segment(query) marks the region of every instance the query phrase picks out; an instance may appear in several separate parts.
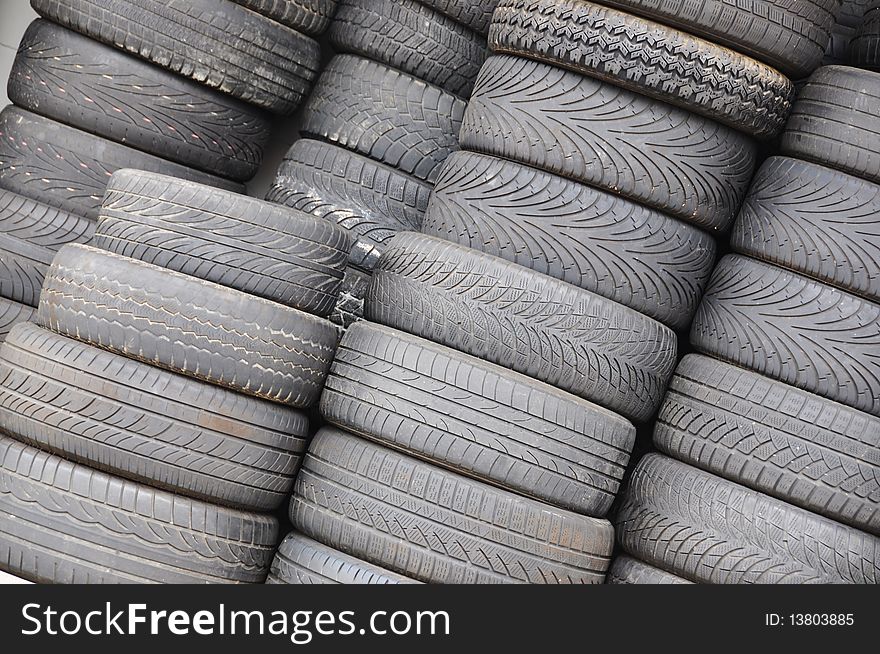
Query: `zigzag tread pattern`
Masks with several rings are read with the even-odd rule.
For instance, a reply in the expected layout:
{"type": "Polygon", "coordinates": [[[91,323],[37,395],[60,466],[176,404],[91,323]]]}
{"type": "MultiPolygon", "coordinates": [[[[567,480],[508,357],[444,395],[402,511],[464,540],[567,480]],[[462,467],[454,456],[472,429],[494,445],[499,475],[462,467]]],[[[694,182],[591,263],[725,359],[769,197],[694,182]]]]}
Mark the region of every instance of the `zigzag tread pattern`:
{"type": "Polygon", "coordinates": [[[621,554],[616,557],[607,575],[606,583],[613,585],[678,585],[691,584],[692,582],[672,574],[628,556],[621,554]]]}
{"type": "Polygon", "coordinates": [[[499,0],[419,0],[424,4],[429,6],[480,34],[488,34],[493,14],[499,0]]]}

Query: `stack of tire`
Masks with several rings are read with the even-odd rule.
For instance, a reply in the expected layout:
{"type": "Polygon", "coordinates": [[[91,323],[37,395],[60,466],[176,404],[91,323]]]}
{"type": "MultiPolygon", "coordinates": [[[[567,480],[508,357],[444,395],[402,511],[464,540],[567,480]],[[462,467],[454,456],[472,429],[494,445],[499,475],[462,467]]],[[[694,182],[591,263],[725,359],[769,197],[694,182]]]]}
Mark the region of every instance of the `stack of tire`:
{"type": "Polygon", "coordinates": [[[240,5],[262,10],[314,35],[326,26],[334,1],[322,0],[307,3],[213,0],[155,2],[151,0],[33,0],[32,5],[43,18],[31,24],[21,43],[9,81],[8,94],[14,104],[0,112],[0,342],[14,323],[31,318],[43,279],[55,253],[66,243],[89,243],[109,175],[121,168],[138,168],[242,192],[244,182],[255,175],[270,135],[270,113],[290,114],[298,107],[316,75],[320,59],[319,45],[311,37],[240,5]]]}
{"type": "Polygon", "coordinates": [[[837,66],[818,69],[805,86],[782,138],[782,155],[768,159],[757,175],[731,238],[735,253],[721,260],[694,324],[690,341],[700,353],[686,357],[677,370],[654,431],[654,443],[664,455],[650,454],[637,466],[617,516],[618,538],[629,555],[615,562],[614,580],[631,583],[880,583],[880,160],[878,156],[880,74],[837,66]]]}
{"type": "Polygon", "coordinates": [[[486,55],[485,34],[496,0],[340,0],[328,37],[340,54],[331,60],[305,107],[300,131],[304,138],[293,145],[279,170],[275,185],[266,198],[332,221],[352,232],[355,243],[339,306],[332,319],[345,327],[361,317],[369,276],[388,240],[399,230],[419,230],[432,188],[447,157],[458,148],[458,134],[469,94],[486,55]]]}
{"type": "Polygon", "coordinates": [[[876,0],[838,0],[839,7],[836,20],[831,29],[829,44],[822,65],[851,65],[851,58],[852,44],[862,24],[869,7],[876,0]]]}
{"type": "Polygon", "coordinates": [[[861,0],[855,4],[863,11],[850,45],[850,63],[854,66],[876,71],[880,71],[880,0],[861,0]]]}

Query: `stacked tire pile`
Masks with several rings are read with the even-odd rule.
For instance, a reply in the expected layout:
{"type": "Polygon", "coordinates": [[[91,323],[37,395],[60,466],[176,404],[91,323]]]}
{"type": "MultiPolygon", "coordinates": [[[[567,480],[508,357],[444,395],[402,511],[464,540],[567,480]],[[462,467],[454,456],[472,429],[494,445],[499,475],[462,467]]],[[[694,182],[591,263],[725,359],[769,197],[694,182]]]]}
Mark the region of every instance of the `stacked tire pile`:
{"type": "Polygon", "coordinates": [[[876,0],[861,0],[855,4],[859,9],[863,10],[854,35],[850,44],[850,63],[854,66],[876,71],[880,71],[880,3],[876,0]]]}
{"type": "Polygon", "coordinates": [[[637,466],[617,517],[618,540],[630,555],[615,562],[613,579],[630,583],[879,583],[880,579],[880,226],[880,162],[876,156],[880,129],[880,74],[846,67],[825,67],[817,70],[803,89],[782,139],[782,155],[768,159],[757,175],[731,238],[735,253],[721,260],[694,324],[690,341],[700,353],[686,357],[677,370],[654,431],[654,445],[667,456],[649,455],[637,466]]]}
{"type": "Polygon", "coordinates": [[[341,0],[328,35],[339,54],[330,61],[306,106],[300,130],[304,138],[293,145],[278,173],[276,182],[267,199],[331,220],[351,232],[355,243],[340,302],[333,319],[345,327],[361,317],[370,273],[387,242],[399,230],[419,230],[433,185],[446,158],[458,148],[458,136],[468,96],[486,54],[485,35],[496,0],[341,0]]]}

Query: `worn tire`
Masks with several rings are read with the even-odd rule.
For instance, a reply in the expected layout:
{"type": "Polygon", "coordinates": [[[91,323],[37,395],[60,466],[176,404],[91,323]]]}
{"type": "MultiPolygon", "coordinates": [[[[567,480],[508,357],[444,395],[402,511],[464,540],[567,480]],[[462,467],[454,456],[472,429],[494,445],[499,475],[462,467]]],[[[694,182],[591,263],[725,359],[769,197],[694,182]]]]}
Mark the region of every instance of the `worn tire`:
{"type": "Polygon", "coordinates": [[[880,224],[876,217],[880,212],[880,186],[822,166],[783,157],[773,157],[759,170],[731,236],[731,245],[736,251],[798,272],[880,303],[880,224]]]}
{"type": "Polygon", "coordinates": [[[467,104],[455,96],[409,75],[363,58],[349,55],[337,55],[322,74],[306,107],[300,131],[305,135],[324,140],[363,155],[429,183],[434,181],[447,157],[458,148],[458,134],[467,104]]]}
{"type": "Polygon", "coordinates": [[[577,73],[507,55],[491,56],[482,70],[463,122],[460,139],[462,148],[509,159],[606,190],[716,232],[727,228],[737,213],[754,171],[756,152],[755,142],[741,133],[697,115],[577,73]]]}
{"type": "Polygon", "coordinates": [[[841,7],[838,17],[838,23],[849,27],[856,28],[860,26],[869,7],[875,4],[876,0],[842,0],[841,7]]]}
{"type": "Polygon", "coordinates": [[[321,316],[328,316],[335,305],[349,254],[350,244],[346,233],[325,220],[280,206],[173,178],[124,169],[111,177],[103,204],[95,241],[97,247],[225,286],[321,316]]]}
{"type": "Polygon", "coordinates": [[[613,529],[608,521],[578,515],[471,480],[338,430],[326,428],[315,436],[296,484],[290,510],[291,521],[299,532],[358,558],[426,583],[462,584],[467,583],[603,583],[613,546],[613,529]]]}
{"type": "Polygon", "coordinates": [[[696,317],[690,340],[698,350],[742,366],[772,378],[880,417],[880,306],[832,287],[780,268],[739,256],[728,256],[720,263],[696,317]]]}
{"type": "Polygon", "coordinates": [[[876,71],[880,69],[880,4],[875,3],[865,15],[850,45],[850,56],[852,65],[876,71]]]}
{"type": "Polygon", "coordinates": [[[37,305],[45,276],[58,249],[69,242],[90,243],[95,230],[95,223],[82,217],[59,210],[8,191],[0,190],[0,297],[33,306],[37,305]]]}
{"type": "Polygon", "coordinates": [[[307,94],[320,66],[320,45],[312,39],[228,0],[167,0],[160,2],[149,0],[31,0],[32,7],[42,16],[100,42],[125,50],[182,77],[191,79],[255,105],[279,114],[292,114],[307,94]]]}
{"type": "Polygon", "coordinates": [[[429,236],[408,233],[398,235],[378,264],[367,299],[365,315],[370,320],[416,335],[530,376],[639,421],[648,420],[656,412],[676,362],[677,340],[673,331],[645,316],[592,293],[494,257],[429,236]]]}
{"type": "Polygon", "coordinates": [[[606,583],[613,585],[676,585],[691,584],[692,582],[625,555],[618,555],[608,573],[606,583]]]}
{"type": "Polygon", "coordinates": [[[521,164],[474,153],[462,152],[451,155],[440,175],[424,221],[424,232],[510,261],[619,302],[679,330],[688,329],[713,269],[717,247],[713,238],[697,228],[617,196],[521,164]]]}
{"type": "Polygon", "coordinates": [[[371,275],[353,266],[349,266],[346,271],[341,290],[335,307],[330,317],[331,322],[339,326],[344,330],[363,319],[365,301],[372,279],[371,275]]]}
{"type": "Polygon", "coordinates": [[[311,36],[319,36],[327,29],[336,9],[337,0],[233,0],[238,4],[257,12],[293,29],[311,36]]]}
{"type": "Polygon", "coordinates": [[[880,74],[848,67],[831,66],[818,69],[806,84],[795,105],[791,119],[783,135],[781,146],[783,154],[834,168],[846,173],[880,184],[880,157],[876,154],[880,146],[880,114],[875,110],[880,103],[880,74]]]}
{"type": "Polygon", "coordinates": [[[0,430],[24,442],[85,465],[173,492],[246,510],[265,511],[275,510],[287,497],[307,445],[308,419],[297,411],[237,394],[113,354],[53,333],[32,324],[21,324],[12,329],[0,351],[0,430]]]}
{"type": "Polygon", "coordinates": [[[394,584],[418,584],[419,582],[347,555],[300,534],[293,532],[287,536],[280,546],[272,565],[266,584],[289,584],[293,585],[308,584],[379,585],[394,584]]]}
{"type": "Polygon", "coordinates": [[[32,581],[57,584],[136,583],[194,584],[217,583],[261,583],[267,575],[280,529],[274,517],[226,508],[194,500],[97,471],[12,440],[0,435],[0,509],[5,517],[0,523],[0,569],[32,581]]]}
{"type": "Polygon", "coordinates": [[[603,517],[612,506],[635,441],[635,428],[623,418],[569,394],[487,362],[407,334],[362,321],[351,327],[343,338],[327,380],[320,406],[323,417],[333,425],[454,471],[579,514],[603,517]]]}
{"type": "Polygon", "coordinates": [[[694,582],[718,584],[792,584],[825,583],[874,584],[880,582],[880,539],[661,455],[649,454],[638,465],[625,492],[616,520],[617,537],[623,548],[632,556],[694,582]]]}
{"type": "Polygon", "coordinates": [[[59,123],[13,106],[8,106],[0,114],[0,188],[16,193],[74,214],[96,220],[109,176],[118,169],[131,168],[160,173],[237,192],[245,192],[242,185],[177,164],[59,123]]]}
{"type": "Polygon", "coordinates": [[[337,329],[329,322],[291,308],[149,264],[85,246],[69,245],[60,250],[47,276],[38,312],[38,324],[62,334],[134,359],[250,395],[300,408],[312,405],[318,398],[337,343],[337,329]]]}
{"type": "Polygon", "coordinates": [[[485,38],[426,5],[415,0],[341,0],[329,33],[331,41],[338,51],[354,53],[383,63],[441,88],[462,98],[468,98],[473,88],[475,80],[488,51],[485,38]]]}
{"type": "Polygon", "coordinates": [[[19,323],[28,321],[34,318],[36,311],[33,307],[26,305],[0,297],[0,343],[4,342],[7,335],[14,326],[19,323]]]}
{"type": "Polygon", "coordinates": [[[178,163],[238,181],[248,180],[256,174],[269,141],[271,125],[266,114],[255,107],[210,89],[44,20],[36,20],[28,29],[19,48],[9,79],[8,95],[16,105],[73,127],[178,163]]]}
{"type": "Polygon", "coordinates": [[[499,0],[418,0],[422,3],[440,12],[480,34],[488,34],[493,14],[499,0]]]}
{"type": "Polygon", "coordinates": [[[582,0],[501,0],[494,16],[488,43],[493,51],[531,58],[592,76],[705,116],[760,138],[770,138],[782,131],[794,101],[795,89],[791,81],[773,68],[725,47],[637,16],[582,0]]]}
{"type": "Polygon", "coordinates": [[[334,145],[302,138],[293,145],[278,171],[275,182],[266,199],[331,221],[348,231],[355,242],[350,255],[350,263],[364,270],[372,270],[387,242],[399,231],[420,231],[431,192],[431,186],[409,175],[334,145]]]}

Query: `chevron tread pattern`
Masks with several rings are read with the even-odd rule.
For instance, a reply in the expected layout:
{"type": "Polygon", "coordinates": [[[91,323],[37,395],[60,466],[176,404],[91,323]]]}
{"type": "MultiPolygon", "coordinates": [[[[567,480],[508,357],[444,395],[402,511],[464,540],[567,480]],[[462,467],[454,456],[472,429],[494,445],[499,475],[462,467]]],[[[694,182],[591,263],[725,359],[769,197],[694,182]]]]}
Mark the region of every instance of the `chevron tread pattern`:
{"type": "Polygon", "coordinates": [[[33,307],[26,305],[0,297],[0,345],[4,342],[6,337],[13,327],[19,323],[31,320],[35,317],[36,311],[33,307]]]}
{"type": "Polygon", "coordinates": [[[488,34],[493,14],[499,0],[418,0],[424,4],[429,6],[480,34],[488,34]]]}

